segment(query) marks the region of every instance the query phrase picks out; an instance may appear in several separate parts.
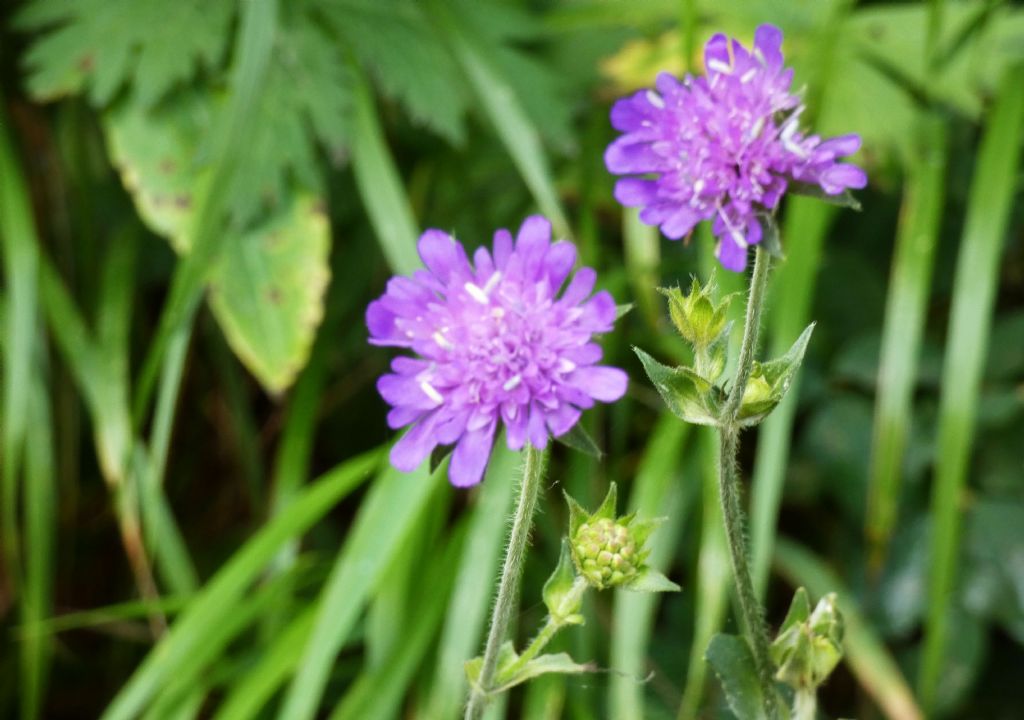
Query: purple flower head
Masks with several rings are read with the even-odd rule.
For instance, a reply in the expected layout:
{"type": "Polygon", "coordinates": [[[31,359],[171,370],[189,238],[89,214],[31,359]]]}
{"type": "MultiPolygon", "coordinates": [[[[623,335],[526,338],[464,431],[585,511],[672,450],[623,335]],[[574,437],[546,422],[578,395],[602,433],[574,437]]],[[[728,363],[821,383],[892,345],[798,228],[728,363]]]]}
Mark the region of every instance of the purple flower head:
{"type": "Polygon", "coordinates": [[[627,176],[617,181],[614,196],[623,205],[643,208],[639,219],[650,225],[657,225],[670,240],[685,237],[701,220],[713,220],[713,230],[719,240],[715,253],[725,268],[740,272],[746,265],[746,248],[761,241],[762,229],[756,214],[776,208],[790,181],[819,185],[825,193],[834,195],[866,185],[866,174],[857,166],[837,162],[837,158],[858,151],[860,136],[848,135],[825,140],[816,135],[804,135],[798,127],[803,103],[790,89],[794,71],[783,66],[781,30],[768,24],[756,29],[753,52],[722,34],[713,35],[704,47],[705,76],[677,78],[663,72],[657,79],[655,89],[645,89],[615,103],[610,114],[613,126],[623,134],[608,147],[604,158],[610,173],[627,176]]]}
{"type": "Polygon", "coordinates": [[[509,230],[496,231],[492,251],[477,249],[471,264],[462,245],[441,230],[426,230],[417,247],[427,269],[391,279],[384,294],[369,305],[366,315],[371,344],[407,348],[415,354],[396,357],[377,385],[380,394],[392,407],[387,420],[392,429],[413,426],[391,449],[391,463],[406,472],[419,466],[438,445],[455,444],[448,474],[454,486],[471,486],[482,479],[499,421],[505,422],[508,447],[517,451],[528,441],[539,448],[570,430],[593,401],[612,402],[624,395],[628,378],[622,370],[598,365],[603,350],[591,340],[595,334],[611,331],[617,313],[612,295],[603,291],[592,295],[597,273],[582,267],[558,296],[575,263],[577,249],[568,241],[551,242],[551,224],[543,217],[535,216],[525,219],[514,241],[509,230]]]}

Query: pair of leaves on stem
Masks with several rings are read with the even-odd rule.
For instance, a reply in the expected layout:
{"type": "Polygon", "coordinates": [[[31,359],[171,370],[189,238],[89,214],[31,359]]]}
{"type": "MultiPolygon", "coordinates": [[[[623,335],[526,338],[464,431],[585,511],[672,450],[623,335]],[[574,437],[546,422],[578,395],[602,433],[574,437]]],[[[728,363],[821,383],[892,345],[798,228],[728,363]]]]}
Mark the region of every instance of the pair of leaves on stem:
{"type": "MultiPolygon", "coordinates": [[[[694,280],[689,294],[685,295],[677,288],[662,290],[669,300],[670,315],[681,336],[693,347],[695,363],[693,367],[670,367],[660,363],[640,348],[633,347],[649,378],[670,410],[681,419],[694,424],[720,426],[730,423],[733,419],[722,417],[728,394],[716,382],[724,371],[726,351],[732,327],[726,320],[727,308],[733,297],[728,296],[716,302],[712,299],[714,284],[713,277],[704,287],[694,280]]],[[[744,389],[736,421],[742,427],[758,425],[783,399],[801,363],[814,327],[813,323],[806,328],[787,353],[780,358],[763,363],[755,361],[744,389]]]]}

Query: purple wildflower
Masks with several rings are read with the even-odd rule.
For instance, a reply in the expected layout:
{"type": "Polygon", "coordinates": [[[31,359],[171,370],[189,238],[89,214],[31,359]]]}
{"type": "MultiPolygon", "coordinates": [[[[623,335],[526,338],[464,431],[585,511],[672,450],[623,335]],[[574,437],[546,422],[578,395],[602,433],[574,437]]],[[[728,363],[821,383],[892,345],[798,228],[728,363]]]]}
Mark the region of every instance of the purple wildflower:
{"type": "Polygon", "coordinates": [[[640,220],[659,227],[670,240],[688,235],[699,221],[713,219],[713,230],[719,240],[715,253],[725,268],[740,272],[746,265],[746,248],[761,241],[762,229],[756,214],[776,207],[790,180],[819,185],[825,193],[833,195],[866,185],[866,174],[858,167],[835,160],[859,150],[860,136],[848,135],[825,140],[816,135],[803,135],[798,124],[804,107],[800,98],[789,90],[794,72],[783,66],[781,30],[768,24],[756,29],[753,53],[721,33],[711,37],[704,49],[706,76],[678,79],[664,72],[658,76],[655,89],[645,89],[615,103],[610,114],[613,127],[624,133],[610,145],[604,157],[610,173],[628,176],[616,182],[615,197],[623,205],[642,208],[640,220]]]}
{"type": "Polygon", "coordinates": [[[391,279],[384,295],[369,305],[366,315],[371,344],[407,348],[417,355],[396,357],[391,364],[392,373],[381,376],[376,387],[392,408],[387,417],[391,429],[413,425],[391,450],[391,463],[398,469],[411,472],[439,445],[455,444],[449,471],[452,484],[466,487],[481,481],[500,419],[506,426],[508,447],[517,451],[528,441],[539,448],[570,430],[593,401],[612,402],[624,395],[628,378],[622,370],[597,365],[603,353],[591,336],[612,330],[617,310],[612,296],[604,291],[591,295],[597,277],[593,269],[581,267],[558,298],[558,293],[576,262],[576,248],[568,241],[551,242],[551,225],[544,217],[526,218],[515,240],[504,228],[494,234],[493,254],[483,247],[476,251],[471,264],[462,245],[441,230],[428,230],[421,236],[417,249],[427,269],[391,279]]]}

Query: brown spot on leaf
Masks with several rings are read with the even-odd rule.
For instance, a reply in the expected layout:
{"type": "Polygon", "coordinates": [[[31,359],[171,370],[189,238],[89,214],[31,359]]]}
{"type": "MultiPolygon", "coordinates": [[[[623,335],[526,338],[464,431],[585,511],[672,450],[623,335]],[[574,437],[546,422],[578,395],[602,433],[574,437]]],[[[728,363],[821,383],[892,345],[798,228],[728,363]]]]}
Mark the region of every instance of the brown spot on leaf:
{"type": "Polygon", "coordinates": [[[87,54],[79,59],[77,66],[80,71],[84,73],[90,73],[95,67],[95,57],[91,54],[87,54]]]}
{"type": "Polygon", "coordinates": [[[317,198],[311,206],[311,211],[314,216],[326,216],[326,204],[322,198],[317,198]]]}
{"type": "Polygon", "coordinates": [[[266,294],[268,299],[272,304],[276,305],[280,305],[283,299],[282,291],[276,286],[271,286],[268,290],[266,294]]]}
{"type": "Polygon", "coordinates": [[[174,197],[174,203],[176,207],[182,209],[188,209],[191,205],[191,199],[188,195],[180,194],[174,197]]]}
{"type": "Polygon", "coordinates": [[[165,158],[160,162],[159,169],[162,172],[166,174],[172,174],[176,169],[176,164],[174,160],[170,158],[165,158]]]}

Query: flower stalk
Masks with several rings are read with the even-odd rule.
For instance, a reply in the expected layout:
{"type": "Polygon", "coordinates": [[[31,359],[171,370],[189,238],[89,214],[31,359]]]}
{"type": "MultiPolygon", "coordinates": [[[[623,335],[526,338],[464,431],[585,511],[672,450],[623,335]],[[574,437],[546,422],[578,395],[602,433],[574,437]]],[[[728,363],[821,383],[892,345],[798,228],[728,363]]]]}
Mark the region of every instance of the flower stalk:
{"type": "Polygon", "coordinates": [[[546,461],[546,453],[528,443],[524,450],[525,457],[517,507],[514,515],[497,595],[492,614],[478,683],[471,687],[465,715],[465,720],[478,720],[483,714],[492,692],[498,664],[499,651],[508,633],[509,624],[516,609],[530,530],[546,461]]]}
{"type": "Polygon", "coordinates": [[[764,699],[766,716],[773,720],[779,715],[774,701],[773,668],[769,653],[769,638],[762,611],[755,594],[749,567],[749,557],[745,532],[745,520],[740,500],[740,484],[738,475],[739,419],[742,398],[751,372],[756,349],[771,257],[763,248],[758,246],[747,305],[740,356],[732,387],[721,415],[719,427],[720,449],[719,479],[720,495],[731,565],[742,619],[751,648],[764,699]]]}

